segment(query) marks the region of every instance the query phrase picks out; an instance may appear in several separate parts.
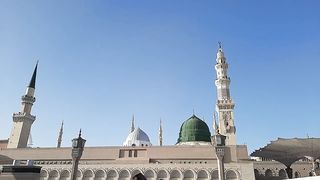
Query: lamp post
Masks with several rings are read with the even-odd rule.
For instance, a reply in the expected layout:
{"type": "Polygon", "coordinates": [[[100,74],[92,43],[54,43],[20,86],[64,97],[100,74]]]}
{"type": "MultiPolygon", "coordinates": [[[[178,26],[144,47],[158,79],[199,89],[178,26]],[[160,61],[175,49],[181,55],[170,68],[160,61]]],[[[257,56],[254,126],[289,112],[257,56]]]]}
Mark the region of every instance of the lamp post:
{"type": "Polygon", "coordinates": [[[226,136],[222,135],[218,132],[218,133],[214,135],[214,146],[216,154],[218,166],[218,172],[219,180],[223,180],[225,179],[224,170],[224,164],[223,160],[225,152],[225,142],[226,136]]]}
{"type": "Polygon", "coordinates": [[[77,176],[78,166],[79,161],[82,155],[83,150],[85,145],[86,140],[82,138],[81,137],[81,129],[80,129],[78,138],[74,138],[72,141],[72,151],[71,156],[72,154],[72,162],[73,160],[72,167],[71,180],[76,180],[77,176]]]}

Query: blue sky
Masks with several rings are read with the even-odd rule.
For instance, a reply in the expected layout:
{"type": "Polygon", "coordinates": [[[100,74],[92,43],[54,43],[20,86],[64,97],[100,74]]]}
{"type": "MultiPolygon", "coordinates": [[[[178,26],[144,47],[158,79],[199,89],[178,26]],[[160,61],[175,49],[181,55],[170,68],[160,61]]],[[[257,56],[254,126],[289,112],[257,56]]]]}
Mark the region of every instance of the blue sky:
{"type": "Polygon", "coordinates": [[[20,110],[20,100],[30,79],[36,61],[40,59],[36,87],[36,101],[32,113],[38,117],[33,126],[32,135],[35,146],[55,146],[61,121],[66,122],[62,146],[69,146],[81,127],[88,146],[121,145],[129,132],[132,114],[136,116],[136,124],[148,134],[153,144],[157,144],[159,120],[163,119],[164,144],[169,145],[175,144],[181,123],[190,117],[194,108],[197,117],[204,118],[211,129],[213,112],[216,98],[214,65],[218,41],[222,41],[229,66],[229,75],[231,79],[231,95],[236,103],[235,112],[235,123],[237,127],[237,140],[239,144],[247,144],[250,151],[258,148],[279,137],[320,137],[318,124],[320,115],[319,101],[320,33],[320,19],[319,2],[315,0],[305,1],[284,0],[256,1],[99,1],[17,1],[2,0],[0,4],[0,82],[1,86],[0,121],[1,125],[0,138],[9,138],[12,124],[12,113],[20,110]]]}

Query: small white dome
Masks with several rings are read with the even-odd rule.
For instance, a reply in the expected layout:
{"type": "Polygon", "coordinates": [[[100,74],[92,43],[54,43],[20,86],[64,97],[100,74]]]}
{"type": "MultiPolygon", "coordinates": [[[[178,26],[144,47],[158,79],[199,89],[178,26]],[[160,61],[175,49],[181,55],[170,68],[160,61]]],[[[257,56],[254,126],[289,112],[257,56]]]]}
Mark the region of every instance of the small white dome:
{"type": "Polygon", "coordinates": [[[133,132],[130,133],[123,144],[123,146],[150,146],[152,145],[148,136],[144,131],[139,128],[135,128],[133,132]]]}

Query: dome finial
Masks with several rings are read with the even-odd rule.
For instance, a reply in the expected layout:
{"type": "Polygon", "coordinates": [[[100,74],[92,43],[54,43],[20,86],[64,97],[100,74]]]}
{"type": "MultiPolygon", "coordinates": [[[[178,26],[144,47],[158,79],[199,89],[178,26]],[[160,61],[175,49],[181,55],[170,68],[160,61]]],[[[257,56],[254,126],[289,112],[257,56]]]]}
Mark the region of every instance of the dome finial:
{"type": "Polygon", "coordinates": [[[81,137],[82,131],[80,127],[79,136],[80,137],[81,137]]]}
{"type": "Polygon", "coordinates": [[[222,45],[221,41],[218,41],[219,49],[222,49],[222,45]]]}

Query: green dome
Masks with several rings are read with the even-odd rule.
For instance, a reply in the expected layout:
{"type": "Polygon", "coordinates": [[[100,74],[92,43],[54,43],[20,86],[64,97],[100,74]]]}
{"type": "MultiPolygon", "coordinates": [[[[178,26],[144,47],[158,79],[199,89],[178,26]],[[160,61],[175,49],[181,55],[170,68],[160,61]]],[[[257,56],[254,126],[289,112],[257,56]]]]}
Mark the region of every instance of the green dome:
{"type": "Polygon", "coordinates": [[[178,141],[177,139],[177,144],[183,142],[191,142],[198,141],[207,142],[211,142],[211,135],[208,127],[206,123],[194,115],[191,117],[183,123],[180,129],[179,136],[178,141]]]}

